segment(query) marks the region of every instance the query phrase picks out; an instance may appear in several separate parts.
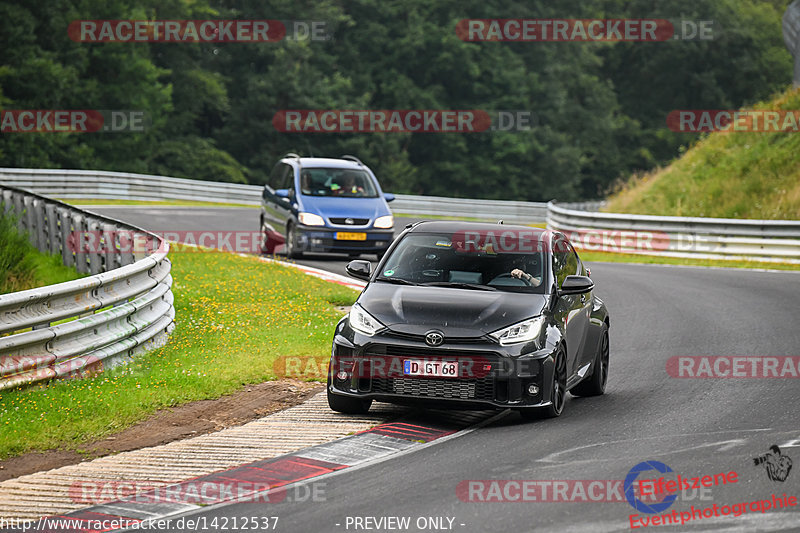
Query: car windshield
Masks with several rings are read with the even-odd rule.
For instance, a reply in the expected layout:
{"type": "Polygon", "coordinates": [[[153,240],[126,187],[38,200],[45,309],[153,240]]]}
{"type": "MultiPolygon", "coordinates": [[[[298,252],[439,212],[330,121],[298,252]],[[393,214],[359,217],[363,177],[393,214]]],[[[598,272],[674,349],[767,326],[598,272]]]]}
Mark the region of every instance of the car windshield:
{"type": "Polygon", "coordinates": [[[303,168],[301,171],[300,190],[303,195],[314,196],[349,197],[374,198],[378,196],[376,187],[369,174],[365,170],[351,169],[323,168],[303,168]]]}
{"type": "Polygon", "coordinates": [[[547,285],[545,255],[540,246],[517,236],[504,240],[504,248],[492,242],[492,238],[486,239],[486,233],[481,234],[468,232],[444,233],[415,233],[406,234],[387,259],[378,277],[378,281],[436,286],[447,286],[464,289],[533,293],[544,293],[547,285]]]}

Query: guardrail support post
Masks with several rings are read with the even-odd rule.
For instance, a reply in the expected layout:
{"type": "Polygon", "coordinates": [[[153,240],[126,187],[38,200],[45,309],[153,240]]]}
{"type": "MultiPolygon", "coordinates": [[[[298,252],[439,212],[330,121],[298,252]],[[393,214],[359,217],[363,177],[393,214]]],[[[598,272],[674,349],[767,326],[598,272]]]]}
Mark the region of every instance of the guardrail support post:
{"type": "Polygon", "coordinates": [[[75,246],[75,266],[79,273],[89,273],[90,269],[86,254],[87,246],[87,240],[85,219],[83,215],[73,213],[71,216],[72,222],[73,234],[75,237],[73,241],[75,246]]]}
{"type": "Polygon", "coordinates": [[[57,213],[61,235],[61,245],[62,261],[65,266],[72,267],[76,265],[75,255],[77,240],[77,236],[72,229],[72,220],[68,209],[58,207],[57,213]]]}
{"type": "Polygon", "coordinates": [[[28,234],[29,240],[34,247],[37,247],[37,237],[35,229],[34,198],[26,196],[22,199],[23,207],[22,215],[20,218],[20,222],[22,222],[23,228],[28,234]]]}
{"type": "Polygon", "coordinates": [[[101,249],[100,241],[101,241],[100,223],[95,219],[91,218],[87,218],[88,241],[92,244],[87,252],[89,260],[89,270],[92,275],[98,274],[104,271],[104,258],[101,249]]]}
{"type": "Polygon", "coordinates": [[[46,246],[50,254],[60,254],[61,250],[61,235],[59,229],[59,219],[56,205],[50,204],[49,203],[45,205],[45,213],[46,223],[45,227],[46,231],[46,246]]]}

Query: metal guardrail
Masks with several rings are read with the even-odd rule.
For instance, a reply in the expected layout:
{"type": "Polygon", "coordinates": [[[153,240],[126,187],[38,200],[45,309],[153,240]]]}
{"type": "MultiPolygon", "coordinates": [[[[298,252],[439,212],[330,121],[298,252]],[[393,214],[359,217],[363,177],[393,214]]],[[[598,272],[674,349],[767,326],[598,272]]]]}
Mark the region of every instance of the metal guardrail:
{"type": "MultiPolygon", "coordinates": [[[[602,202],[566,204],[465,199],[408,195],[396,195],[396,199],[391,205],[394,214],[472,217],[528,224],[547,221],[549,227],[567,232],[579,248],[643,254],[659,254],[680,257],[746,259],[766,261],[800,262],[800,221],[785,221],[666,217],[603,213],[597,212],[602,202]]],[[[97,171],[0,168],[0,182],[63,198],[163,200],[177,199],[259,205],[262,187],[147,175],[97,171]]]]}
{"type": "Polygon", "coordinates": [[[501,219],[506,222],[528,224],[546,221],[547,203],[470,199],[409,195],[396,195],[396,199],[390,206],[394,214],[416,215],[420,216],[429,215],[456,217],[469,217],[496,221],[501,219]]]}
{"type": "Polygon", "coordinates": [[[800,221],[758,220],[660,216],[620,214],[578,210],[569,204],[557,205],[551,201],[548,205],[547,228],[566,233],[577,249],[594,250],[637,254],[716,259],[737,259],[792,263],[800,263],[800,221]]]}
{"type": "MultiPolygon", "coordinates": [[[[260,205],[263,186],[223,183],[169,177],[102,171],[33,169],[0,168],[0,182],[50,196],[67,199],[119,199],[153,201],[164,200],[184,200],[232,203],[248,205],[260,205]]],[[[546,202],[495,201],[410,195],[396,195],[396,200],[389,205],[395,214],[473,217],[494,220],[501,219],[513,223],[531,223],[544,222],[546,217],[546,202]]]]}
{"type": "Polygon", "coordinates": [[[7,294],[0,295],[0,355],[0,390],[38,381],[96,371],[128,361],[137,354],[163,344],[174,327],[174,313],[168,244],[160,238],[139,228],[16,188],[0,184],[0,198],[5,212],[16,217],[21,230],[27,232],[32,244],[44,252],[61,255],[63,263],[91,276],[68,282],[7,294]],[[98,242],[88,246],[84,239],[88,236],[97,236],[98,242]],[[130,243],[120,242],[120,234],[131,238],[130,243]]]}
{"type": "Polygon", "coordinates": [[[262,187],[257,186],[128,173],[86,170],[32,169],[0,168],[0,183],[25,189],[47,196],[68,199],[76,198],[85,199],[119,199],[148,201],[169,200],[182,200],[233,203],[252,205],[260,205],[262,187]]]}

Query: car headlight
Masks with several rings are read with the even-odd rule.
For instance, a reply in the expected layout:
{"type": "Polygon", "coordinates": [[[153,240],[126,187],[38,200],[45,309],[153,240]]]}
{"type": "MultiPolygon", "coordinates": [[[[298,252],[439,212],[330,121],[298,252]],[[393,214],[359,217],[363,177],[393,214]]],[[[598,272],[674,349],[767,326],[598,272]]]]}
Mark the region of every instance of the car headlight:
{"type": "Polygon", "coordinates": [[[350,327],[356,331],[365,335],[370,336],[374,335],[376,332],[385,327],[384,325],[368,313],[358,304],[354,304],[350,311],[348,319],[350,327]]]}
{"type": "Polygon", "coordinates": [[[382,229],[388,229],[393,227],[393,215],[383,216],[379,217],[375,220],[374,227],[382,229]]]}
{"type": "Polygon", "coordinates": [[[309,226],[322,226],[325,224],[323,218],[320,216],[312,213],[300,212],[298,215],[298,219],[301,224],[309,226]]]}
{"type": "Polygon", "coordinates": [[[498,341],[502,345],[509,345],[523,342],[527,342],[536,339],[539,335],[545,319],[541,316],[535,318],[522,321],[489,334],[492,338],[498,341]]]}

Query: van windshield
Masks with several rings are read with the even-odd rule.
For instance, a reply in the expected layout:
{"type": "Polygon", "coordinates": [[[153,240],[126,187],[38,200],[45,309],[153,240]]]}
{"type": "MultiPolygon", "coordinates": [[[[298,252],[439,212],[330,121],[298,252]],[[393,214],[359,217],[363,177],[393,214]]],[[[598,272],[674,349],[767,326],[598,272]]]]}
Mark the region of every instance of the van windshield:
{"type": "Polygon", "coordinates": [[[378,196],[377,189],[370,176],[366,171],[355,169],[317,168],[302,168],[300,178],[300,193],[309,196],[318,196],[374,198],[378,196]]]}

